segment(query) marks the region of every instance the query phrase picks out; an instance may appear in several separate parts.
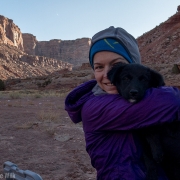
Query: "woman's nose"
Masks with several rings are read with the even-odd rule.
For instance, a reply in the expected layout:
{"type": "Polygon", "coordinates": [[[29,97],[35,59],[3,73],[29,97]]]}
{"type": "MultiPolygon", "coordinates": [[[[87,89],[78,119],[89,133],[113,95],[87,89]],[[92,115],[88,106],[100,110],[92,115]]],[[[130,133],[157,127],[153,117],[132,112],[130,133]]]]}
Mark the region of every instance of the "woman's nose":
{"type": "Polygon", "coordinates": [[[107,73],[109,72],[109,68],[105,68],[104,70],[103,77],[106,78],[107,78],[107,73]]]}

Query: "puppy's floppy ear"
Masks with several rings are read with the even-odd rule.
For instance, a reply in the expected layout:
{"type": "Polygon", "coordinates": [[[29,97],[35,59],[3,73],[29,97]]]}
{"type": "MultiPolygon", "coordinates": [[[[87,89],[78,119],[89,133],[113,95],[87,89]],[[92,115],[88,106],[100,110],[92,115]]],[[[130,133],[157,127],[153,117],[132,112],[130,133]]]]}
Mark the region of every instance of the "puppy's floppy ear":
{"type": "Polygon", "coordinates": [[[151,87],[155,87],[164,86],[165,84],[163,77],[161,74],[151,69],[150,68],[151,78],[151,87]]]}
{"type": "Polygon", "coordinates": [[[118,64],[117,62],[107,74],[108,79],[110,80],[113,85],[116,85],[116,81],[117,82],[121,80],[118,80],[118,74],[120,74],[122,70],[127,64],[119,62],[118,64]]]}

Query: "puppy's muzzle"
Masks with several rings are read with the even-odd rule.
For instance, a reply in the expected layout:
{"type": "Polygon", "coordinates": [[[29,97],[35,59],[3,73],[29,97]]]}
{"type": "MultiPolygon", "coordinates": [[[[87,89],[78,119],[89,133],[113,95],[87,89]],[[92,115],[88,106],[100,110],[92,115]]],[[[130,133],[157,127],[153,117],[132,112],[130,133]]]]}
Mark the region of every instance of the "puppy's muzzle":
{"type": "Polygon", "coordinates": [[[136,101],[137,103],[138,97],[138,90],[134,89],[131,89],[129,92],[129,100],[128,98],[129,102],[135,103],[136,101]]]}
{"type": "Polygon", "coordinates": [[[135,98],[136,98],[138,94],[138,90],[134,89],[131,89],[129,92],[130,97],[135,98]]]}

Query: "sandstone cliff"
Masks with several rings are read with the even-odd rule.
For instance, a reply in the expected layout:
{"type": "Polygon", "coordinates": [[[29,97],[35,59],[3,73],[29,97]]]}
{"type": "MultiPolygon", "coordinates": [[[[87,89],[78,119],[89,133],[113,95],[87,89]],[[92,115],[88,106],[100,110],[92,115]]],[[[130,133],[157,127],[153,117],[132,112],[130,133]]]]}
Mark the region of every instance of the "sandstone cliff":
{"type": "Polygon", "coordinates": [[[23,51],[24,50],[23,45],[23,43],[22,34],[20,30],[13,22],[13,20],[12,20],[0,15],[0,43],[2,43],[15,46],[19,49],[23,51]]]}
{"type": "Polygon", "coordinates": [[[56,39],[48,41],[37,41],[35,37],[36,36],[34,36],[30,34],[23,34],[24,48],[26,53],[30,54],[31,55],[44,56],[64,61],[72,64],[75,66],[80,66],[82,63],[87,62],[88,62],[88,53],[91,41],[89,38],[85,38],[73,40],[66,40],[64,41],[56,39]]]}
{"type": "Polygon", "coordinates": [[[35,51],[36,45],[38,41],[37,41],[36,37],[31,34],[27,33],[23,33],[22,35],[23,39],[24,50],[27,54],[32,55],[36,55],[35,51]]]}

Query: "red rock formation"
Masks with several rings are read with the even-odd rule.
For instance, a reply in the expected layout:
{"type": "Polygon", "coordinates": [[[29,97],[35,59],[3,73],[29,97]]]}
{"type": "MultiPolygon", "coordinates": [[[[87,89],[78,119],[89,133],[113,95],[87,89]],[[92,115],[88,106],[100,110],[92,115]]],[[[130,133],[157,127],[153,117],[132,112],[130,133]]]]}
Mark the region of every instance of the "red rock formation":
{"type": "Polygon", "coordinates": [[[146,33],[141,36],[137,39],[139,45],[140,51],[142,58],[142,62],[144,63],[157,64],[165,64],[177,62],[180,60],[180,11],[175,14],[175,15],[171,16],[168,20],[146,33]]]}
{"type": "Polygon", "coordinates": [[[36,55],[35,51],[36,45],[38,41],[37,42],[36,36],[34,36],[31,34],[27,33],[23,33],[22,35],[24,44],[24,51],[29,54],[32,55],[36,55]]]}
{"type": "Polygon", "coordinates": [[[66,62],[61,61],[56,59],[39,56],[28,55],[24,53],[14,46],[10,46],[5,44],[0,44],[0,79],[6,80],[7,79],[21,78],[22,79],[32,77],[41,76],[45,76],[60,70],[64,69],[68,70],[72,70],[72,65],[66,62]]]}
{"type": "Polygon", "coordinates": [[[19,49],[23,51],[24,50],[23,45],[23,43],[22,34],[20,30],[13,22],[13,20],[12,20],[0,15],[0,42],[3,43],[10,45],[16,46],[19,49]]]}
{"type": "Polygon", "coordinates": [[[64,61],[72,64],[75,66],[80,66],[82,63],[87,62],[88,62],[88,53],[90,45],[90,41],[91,42],[89,38],[85,38],[73,40],[66,40],[64,41],[56,39],[48,41],[37,41],[33,35],[31,35],[23,34],[24,46],[25,52],[31,55],[44,56],[64,61]]]}
{"type": "Polygon", "coordinates": [[[35,52],[36,42],[37,42],[36,37],[30,34],[24,34],[22,39],[22,34],[19,28],[13,22],[13,21],[3,16],[0,16],[0,79],[4,80],[10,78],[10,79],[15,78],[24,78],[40,76],[45,76],[60,70],[63,69],[72,70],[72,64],[55,59],[41,56],[35,56],[35,52]],[[23,46],[23,39],[26,42],[24,47],[23,46]],[[25,46],[25,49],[27,53],[24,52],[24,48],[25,46]],[[32,55],[27,55],[30,54],[32,55]]]}

